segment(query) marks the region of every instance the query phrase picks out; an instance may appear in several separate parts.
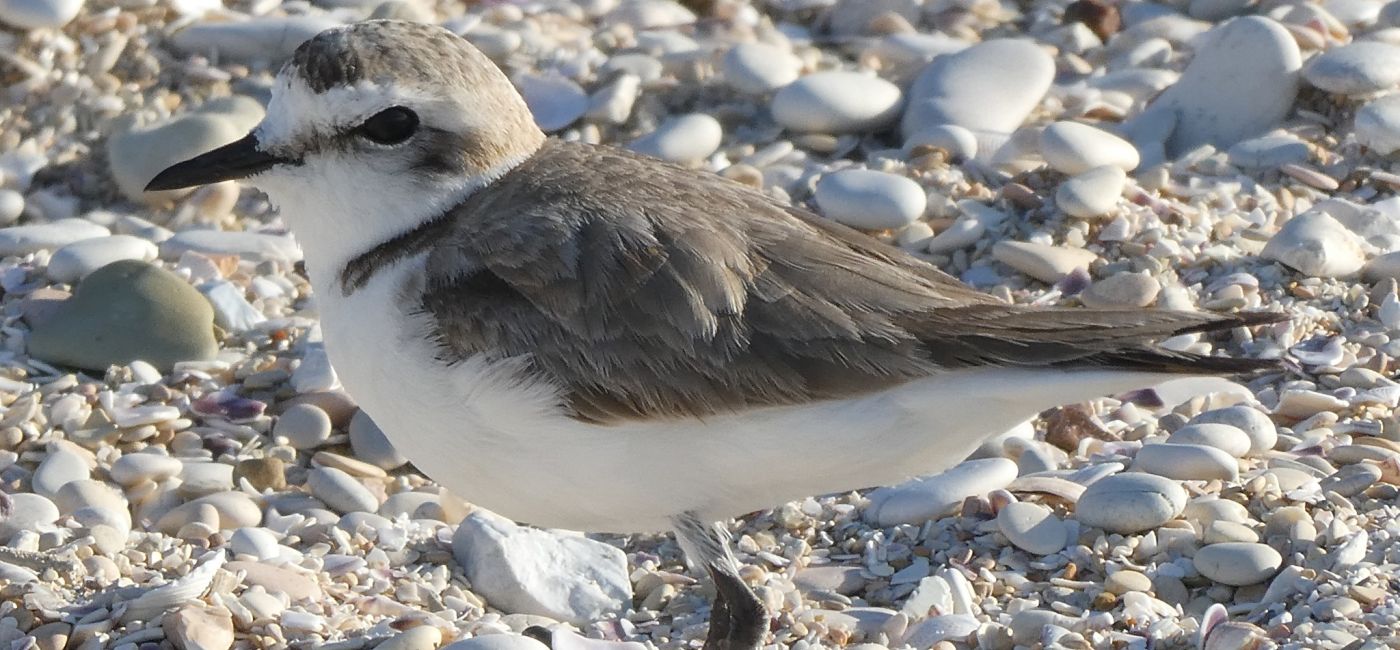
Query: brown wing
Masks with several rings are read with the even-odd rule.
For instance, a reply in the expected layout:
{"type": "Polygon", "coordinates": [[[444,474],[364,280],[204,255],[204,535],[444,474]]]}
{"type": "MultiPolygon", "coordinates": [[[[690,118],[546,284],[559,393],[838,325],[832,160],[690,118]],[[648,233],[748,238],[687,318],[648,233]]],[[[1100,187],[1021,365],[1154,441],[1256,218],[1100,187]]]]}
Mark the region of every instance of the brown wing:
{"type": "Polygon", "coordinates": [[[469,356],[522,357],[562,387],[576,416],[593,421],[695,416],[858,395],[949,368],[986,365],[1105,365],[1184,372],[1244,371],[1259,363],[1201,358],[1147,350],[1148,341],[1181,332],[1235,325],[1239,321],[1212,315],[1155,311],[1038,310],[1002,304],[903,252],[718,177],[682,169],[615,149],[551,141],[537,155],[471,198],[452,215],[455,226],[431,255],[423,309],[434,318],[444,358],[454,360],[469,356]]]}

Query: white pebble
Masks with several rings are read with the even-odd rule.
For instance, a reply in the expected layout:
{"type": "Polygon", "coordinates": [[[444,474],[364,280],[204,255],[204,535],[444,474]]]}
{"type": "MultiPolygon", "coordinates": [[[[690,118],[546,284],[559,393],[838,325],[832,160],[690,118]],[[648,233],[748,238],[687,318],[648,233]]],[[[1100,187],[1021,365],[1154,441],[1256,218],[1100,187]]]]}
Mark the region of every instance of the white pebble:
{"type": "Polygon", "coordinates": [[[1231,480],[1238,476],[1238,463],[1231,455],[1215,447],[1193,444],[1149,444],[1140,449],[1134,459],[1133,469],[1179,480],[1208,480],[1212,479],[1231,480]]]}
{"type": "Polygon", "coordinates": [[[1265,412],[1245,405],[1236,405],[1204,412],[1191,419],[1188,424],[1201,424],[1216,423],[1229,425],[1240,429],[1250,438],[1250,453],[1258,454],[1272,450],[1277,442],[1277,427],[1265,412]]]}
{"type": "Polygon", "coordinates": [[[313,449],[324,443],[331,435],[332,425],[329,415],[318,407],[308,404],[296,404],[287,409],[279,416],[273,429],[274,435],[286,437],[293,448],[304,450],[313,449]]]}
{"type": "Polygon", "coordinates": [[[907,226],[922,215],[926,207],[926,194],[920,185],[907,177],[873,170],[851,169],[824,175],[817,185],[815,194],[816,202],[825,216],[846,225],[867,230],[893,229],[907,226]]]}
{"type": "Polygon", "coordinates": [[[1319,210],[1296,216],[1287,222],[1268,242],[1261,253],[1262,257],[1279,262],[1307,275],[1318,277],[1343,277],[1352,275],[1361,269],[1365,262],[1365,253],[1358,238],[1332,216],[1319,210]]]}
{"type": "Polygon", "coordinates": [[[1109,476],[1092,483],[1080,497],[1075,507],[1076,518],[1084,525],[1121,533],[1136,533],[1154,528],[1178,516],[1184,509],[1187,499],[1186,493],[1179,483],[1156,475],[1140,473],[1126,473],[1109,476]]]}
{"type": "Polygon", "coordinates": [[[1054,283],[1076,269],[1087,269],[1098,256],[1092,252],[1081,248],[1074,248],[1005,240],[996,243],[993,248],[993,256],[996,260],[1043,282],[1054,283]]]}
{"type": "Polygon", "coordinates": [[[723,133],[720,123],[708,114],[696,113],[670,118],[659,126],[656,130],[633,141],[627,147],[636,152],[677,163],[691,163],[703,160],[715,152],[721,144],[723,133]]]}
{"type": "Polygon", "coordinates": [[[772,100],[771,109],[775,120],[782,126],[793,131],[838,134],[872,131],[888,125],[899,115],[902,95],[898,87],[881,78],[856,72],[829,71],[806,75],[779,90],[772,100]]]}
{"type": "Polygon", "coordinates": [[[1127,140],[1095,127],[1075,122],[1062,121],[1051,124],[1042,131],[1040,141],[1042,155],[1053,169],[1069,175],[1076,175],[1104,165],[1112,165],[1126,172],[1136,168],[1140,157],[1135,147],[1127,140]]]}
{"type": "Polygon", "coordinates": [[[379,504],[373,493],[356,479],[340,469],[319,466],[308,473],[306,481],[307,486],[315,496],[334,510],[342,514],[354,512],[375,512],[379,504]]]}
{"type": "Polygon", "coordinates": [[[46,275],[56,282],[73,284],[97,269],[110,263],[128,259],[146,261],[155,260],[158,248],[150,241],[130,235],[111,235],[82,240],[65,245],[54,252],[45,271],[46,275]]]}
{"type": "Polygon", "coordinates": [[[740,92],[760,95],[775,91],[798,79],[802,62],[786,48],[768,43],[742,43],[731,48],[725,55],[722,61],[724,80],[740,92]]]}
{"type": "Polygon", "coordinates": [[[1069,529],[1049,508],[1029,502],[1014,502],[1002,507],[997,516],[997,522],[1002,534],[1016,546],[1032,554],[1042,556],[1055,554],[1064,548],[1068,541],[1069,529]]]}
{"type": "Polygon", "coordinates": [[[1167,438],[1167,443],[1205,445],[1217,448],[1237,458],[1242,457],[1251,451],[1251,439],[1243,430],[1227,424],[1213,423],[1195,423],[1186,425],[1175,431],[1167,438]]]}
{"type": "Polygon", "coordinates": [[[0,22],[24,29],[57,28],[62,27],[75,18],[84,5],[83,0],[0,0],[0,22]]]}
{"type": "Polygon", "coordinates": [[[1091,219],[1109,215],[1115,208],[1121,196],[1127,180],[1126,175],[1121,167],[1106,165],[1091,169],[1070,178],[1060,184],[1055,196],[1057,206],[1066,213],[1079,218],[1091,219]]]}
{"type": "Polygon", "coordinates": [[[992,458],[966,461],[939,474],[914,479],[895,486],[878,488],[869,494],[870,503],[865,513],[865,519],[883,527],[903,524],[920,523],[948,514],[968,497],[981,495],[1008,486],[1016,477],[1019,470],[1013,461],[1003,458],[992,458]]]}
{"type": "Polygon", "coordinates": [[[1273,576],[1282,564],[1282,557],[1276,550],[1262,543],[1228,542],[1205,546],[1197,551],[1193,559],[1194,566],[1202,575],[1219,583],[1234,586],[1241,586],[1257,584],[1273,576]]]}

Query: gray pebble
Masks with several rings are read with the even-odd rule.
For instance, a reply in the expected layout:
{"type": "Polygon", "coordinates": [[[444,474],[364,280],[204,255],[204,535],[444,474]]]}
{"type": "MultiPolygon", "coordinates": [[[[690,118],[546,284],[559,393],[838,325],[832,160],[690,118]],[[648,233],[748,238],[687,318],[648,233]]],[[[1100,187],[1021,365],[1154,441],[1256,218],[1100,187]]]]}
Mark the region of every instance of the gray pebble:
{"type": "Polygon", "coordinates": [[[306,483],[313,495],[322,501],[332,509],[342,514],[353,512],[375,512],[379,504],[373,494],[363,485],[345,472],[335,468],[319,467],[308,472],[306,483]]]}
{"type": "Polygon", "coordinates": [[[273,435],[286,437],[292,447],[301,450],[313,449],[324,443],[332,434],[332,424],[330,418],[322,409],[310,404],[296,404],[287,409],[279,416],[273,429],[273,435]]]}
{"type": "Polygon", "coordinates": [[[1140,473],[1125,473],[1106,477],[1091,484],[1080,497],[1075,508],[1076,517],[1083,525],[1121,533],[1136,533],[1154,528],[1178,516],[1184,508],[1187,500],[1186,492],[1179,483],[1156,475],[1140,473]]]}
{"type": "Polygon", "coordinates": [[[374,422],[370,416],[362,410],[357,410],[348,425],[349,439],[356,458],[388,471],[404,465],[407,461],[394,447],[382,431],[374,422]]]}

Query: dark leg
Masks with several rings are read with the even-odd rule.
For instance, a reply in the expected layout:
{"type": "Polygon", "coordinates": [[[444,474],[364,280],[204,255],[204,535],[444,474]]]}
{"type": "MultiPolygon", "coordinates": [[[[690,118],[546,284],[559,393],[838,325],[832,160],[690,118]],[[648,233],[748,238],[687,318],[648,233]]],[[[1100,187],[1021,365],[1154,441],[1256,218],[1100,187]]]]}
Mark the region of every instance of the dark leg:
{"type": "Polygon", "coordinates": [[[762,603],[738,575],[738,565],[729,549],[727,532],[715,524],[707,523],[688,513],[675,518],[677,537],[692,568],[705,570],[712,578],[716,591],[704,650],[756,650],[761,646],[769,626],[768,615],[762,603]]]}

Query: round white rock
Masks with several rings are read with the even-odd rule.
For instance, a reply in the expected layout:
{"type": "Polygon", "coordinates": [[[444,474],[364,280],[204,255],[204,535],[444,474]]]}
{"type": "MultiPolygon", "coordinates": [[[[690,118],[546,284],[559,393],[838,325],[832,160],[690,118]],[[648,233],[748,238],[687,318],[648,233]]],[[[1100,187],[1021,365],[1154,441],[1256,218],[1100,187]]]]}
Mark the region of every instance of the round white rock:
{"type": "Polygon", "coordinates": [[[869,230],[902,228],[912,223],[922,215],[926,207],[927,197],[922,187],[916,182],[906,177],[874,170],[850,169],[826,175],[818,183],[815,193],[816,203],[827,217],[851,227],[869,230]]]}

